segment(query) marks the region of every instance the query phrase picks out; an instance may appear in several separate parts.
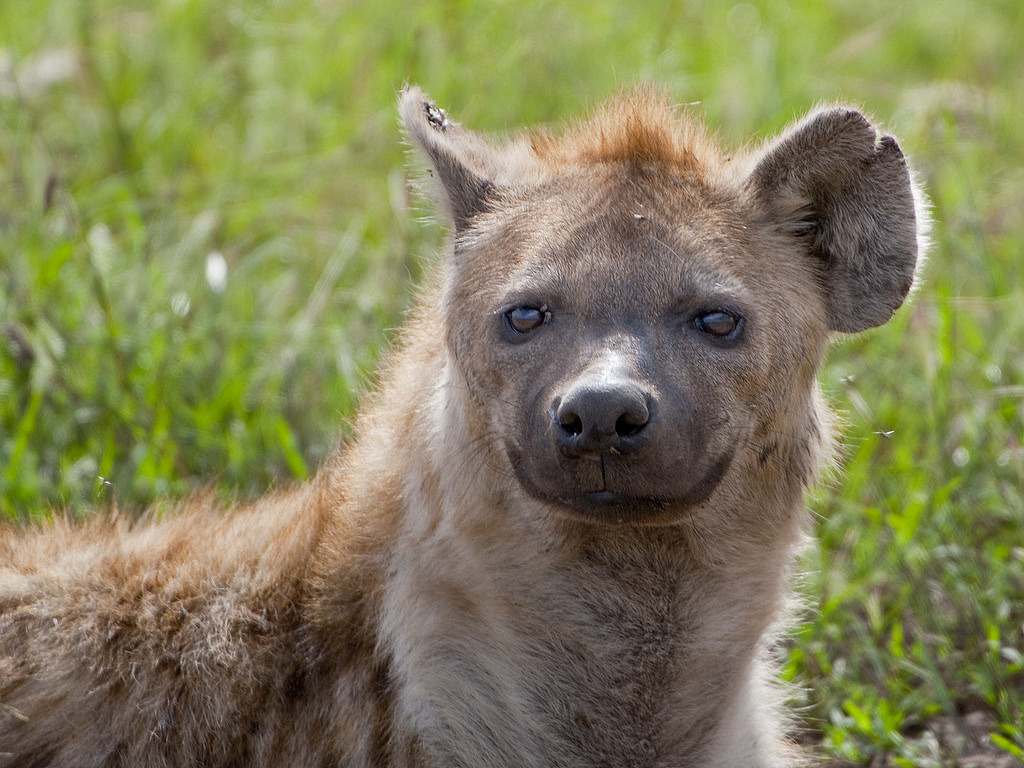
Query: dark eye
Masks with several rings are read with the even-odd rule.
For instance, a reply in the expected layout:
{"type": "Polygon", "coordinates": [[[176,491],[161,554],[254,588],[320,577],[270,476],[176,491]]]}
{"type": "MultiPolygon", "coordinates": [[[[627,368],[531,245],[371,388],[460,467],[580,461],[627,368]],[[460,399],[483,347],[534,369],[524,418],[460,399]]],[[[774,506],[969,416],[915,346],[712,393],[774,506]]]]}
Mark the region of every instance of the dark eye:
{"type": "Polygon", "coordinates": [[[702,332],[719,339],[735,339],[741,331],[743,322],[741,318],[729,312],[721,310],[716,310],[697,315],[693,321],[695,327],[702,332]]]}
{"type": "Polygon", "coordinates": [[[505,314],[506,323],[516,334],[526,334],[535,330],[549,320],[550,314],[546,307],[519,306],[508,310],[505,314]]]}

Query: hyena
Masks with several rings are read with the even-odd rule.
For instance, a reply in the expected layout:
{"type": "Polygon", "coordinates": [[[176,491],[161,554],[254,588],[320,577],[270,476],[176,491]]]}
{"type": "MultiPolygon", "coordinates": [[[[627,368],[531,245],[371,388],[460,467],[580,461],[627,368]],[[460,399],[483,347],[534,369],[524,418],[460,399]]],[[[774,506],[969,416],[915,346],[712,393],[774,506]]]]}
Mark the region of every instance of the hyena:
{"type": "Polygon", "coordinates": [[[802,495],[831,452],[831,420],[815,377],[830,337],[884,324],[911,290],[923,231],[912,178],[897,143],[852,108],[820,108],[764,144],[726,155],[698,122],[649,89],[622,94],[559,135],[538,130],[501,143],[465,130],[417,89],[407,88],[399,101],[406,134],[423,156],[453,231],[448,252],[413,311],[356,423],[356,438],[304,486],[229,511],[198,498],[160,520],[132,523],[112,514],[80,526],[58,519],[45,527],[0,530],[0,766],[200,766],[743,767],[794,765],[772,673],[772,636],[788,601],[787,575],[807,527],[802,495]]]}

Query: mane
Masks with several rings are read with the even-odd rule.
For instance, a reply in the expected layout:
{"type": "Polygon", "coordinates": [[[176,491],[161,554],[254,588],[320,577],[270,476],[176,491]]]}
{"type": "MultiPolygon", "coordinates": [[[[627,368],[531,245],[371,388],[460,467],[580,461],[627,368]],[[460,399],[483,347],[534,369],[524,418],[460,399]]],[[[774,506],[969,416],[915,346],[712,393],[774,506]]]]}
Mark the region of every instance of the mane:
{"type": "Polygon", "coordinates": [[[551,164],[618,163],[669,166],[688,174],[702,173],[721,162],[721,152],[700,121],[672,105],[667,94],[644,86],[615,96],[596,109],[589,118],[568,128],[561,137],[556,137],[547,131],[536,132],[532,140],[533,151],[540,160],[551,164]]]}

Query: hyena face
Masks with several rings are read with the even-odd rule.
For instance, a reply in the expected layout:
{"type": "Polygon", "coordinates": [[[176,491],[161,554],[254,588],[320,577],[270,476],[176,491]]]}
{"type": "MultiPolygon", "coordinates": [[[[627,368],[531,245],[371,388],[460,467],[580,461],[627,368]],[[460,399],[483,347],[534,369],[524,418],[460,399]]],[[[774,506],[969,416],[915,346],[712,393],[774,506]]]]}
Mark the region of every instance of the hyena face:
{"type": "Polygon", "coordinates": [[[605,521],[670,521],[710,496],[733,464],[743,463],[766,428],[779,404],[776,392],[765,392],[765,381],[792,381],[794,397],[810,396],[813,368],[802,361],[807,354],[816,360],[821,350],[800,348],[826,335],[821,302],[813,288],[813,274],[784,248],[773,250],[757,245],[759,220],[737,199],[722,199],[701,184],[651,175],[640,169],[602,168],[525,195],[478,217],[474,232],[461,241],[457,259],[464,259],[449,300],[449,339],[491,435],[498,441],[508,467],[527,494],[577,515],[605,521]],[[771,291],[771,274],[789,273],[785,292],[771,291]]]}
{"type": "Polygon", "coordinates": [[[607,114],[558,144],[539,136],[529,147],[491,148],[423,100],[406,107],[407,126],[436,165],[456,224],[454,259],[448,266],[444,301],[447,341],[473,405],[468,422],[477,444],[491,447],[491,464],[534,499],[584,519],[612,522],[672,523],[720,492],[745,495],[748,489],[772,487],[765,474],[776,470],[792,487],[812,479],[825,440],[814,377],[831,330],[857,330],[886,321],[910,287],[917,242],[909,177],[893,142],[890,149],[859,114],[839,109],[747,161],[726,161],[704,137],[658,123],[670,119],[642,99],[610,108],[628,125],[617,140],[607,114]],[[864,192],[872,163],[899,178],[897,207],[887,212],[891,191],[864,192]],[[879,232],[890,212],[903,217],[890,231],[879,232]],[[414,110],[422,106],[426,119],[418,133],[414,110]],[[833,242],[855,240],[849,255],[833,242]],[[836,137],[855,146],[834,151],[836,137]]]}

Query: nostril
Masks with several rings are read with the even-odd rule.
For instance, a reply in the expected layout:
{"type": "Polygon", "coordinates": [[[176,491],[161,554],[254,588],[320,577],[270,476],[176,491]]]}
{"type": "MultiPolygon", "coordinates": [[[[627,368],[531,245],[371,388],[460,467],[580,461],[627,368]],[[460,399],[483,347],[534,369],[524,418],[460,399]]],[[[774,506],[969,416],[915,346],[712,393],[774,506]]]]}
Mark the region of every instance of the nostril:
{"type": "Polygon", "coordinates": [[[583,423],[581,418],[577,414],[570,413],[568,414],[560,414],[558,418],[559,427],[569,436],[577,436],[583,433],[583,423]]]}
{"type": "Polygon", "coordinates": [[[646,426],[648,422],[647,414],[639,414],[625,413],[616,420],[615,427],[615,433],[620,437],[631,437],[640,433],[646,426]]]}

